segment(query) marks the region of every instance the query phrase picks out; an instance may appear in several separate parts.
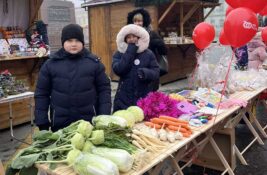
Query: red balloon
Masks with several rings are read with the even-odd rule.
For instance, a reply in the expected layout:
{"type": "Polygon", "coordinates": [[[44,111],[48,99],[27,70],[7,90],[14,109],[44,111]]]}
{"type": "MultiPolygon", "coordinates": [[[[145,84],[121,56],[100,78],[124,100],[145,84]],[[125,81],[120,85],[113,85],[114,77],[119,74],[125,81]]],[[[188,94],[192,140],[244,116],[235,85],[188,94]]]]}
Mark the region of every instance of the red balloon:
{"type": "Polygon", "coordinates": [[[202,22],[198,24],[194,29],[192,38],[196,47],[200,49],[204,49],[209,46],[212,41],[214,40],[215,36],[215,31],[214,26],[206,22],[202,22]]]}
{"type": "Polygon", "coordinates": [[[258,13],[262,11],[267,4],[267,0],[239,0],[239,5],[240,7],[244,7],[248,8],[252,10],[256,13],[258,13]]]}
{"type": "Polygon", "coordinates": [[[232,11],[226,18],[224,24],[224,30],[226,37],[229,42],[231,46],[236,47],[236,48],[244,45],[248,42],[254,37],[257,32],[258,26],[258,22],[256,14],[250,10],[246,8],[237,8],[232,11]]]}
{"type": "Polygon", "coordinates": [[[266,5],[263,10],[258,13],[262,16],[266,16],[267,14],[267,5],[266,5]]]}
{"type": "Polygon", "coordinates": [[[226,10],[226,15],[224,16],[226,16],[235,8],[233,8],[230,6],[228,6],[226,10]]]}
{"type": "Polygon", "coordinates": [[[224,29],[222,29],[220,33],[219,40],[220,44],[225,45],[230,45],[228,40],[227,39],[224,32],[224,29]]]}
{"type": "Polygon", "coordinates": [[[226,0],[226,1],[231,7],[236,8],[240,7],[244,7],[248,8],[252,10],[256,13],[257,13],[261,12],[266,5],[267,5],[267,1],[265,0],[226,0]]]}
{"type": "Polygon", "coordinates": [[[261,32],[261,36],[263,41],[266,42],[267,42],[267,27],[264,27],[261,32]]]}
{"type": "Polygon", "coordinates": [[[227,4],[230,6],[234,8],[238,8],[239,6],[239,0],[226,0],[227,4]]]}

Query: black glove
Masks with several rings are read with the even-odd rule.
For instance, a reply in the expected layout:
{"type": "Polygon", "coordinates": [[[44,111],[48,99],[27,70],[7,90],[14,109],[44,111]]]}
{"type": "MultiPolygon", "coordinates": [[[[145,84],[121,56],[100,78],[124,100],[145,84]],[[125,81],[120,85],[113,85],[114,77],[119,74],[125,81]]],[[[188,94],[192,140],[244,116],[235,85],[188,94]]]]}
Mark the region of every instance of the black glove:
{"type": "Polygon", "coordinates": [[[39,130],[49,130],[50,125],[48,124],[41,124],[43,125],[38,125],[39,130]]]}
{"type": "Polygon", "coordinates": [[[128,46],[126,52],[131,54],[135,55],[138,49],[138,45],[137,47],[134,43],[132,43],[128,44],[128,46]]]}

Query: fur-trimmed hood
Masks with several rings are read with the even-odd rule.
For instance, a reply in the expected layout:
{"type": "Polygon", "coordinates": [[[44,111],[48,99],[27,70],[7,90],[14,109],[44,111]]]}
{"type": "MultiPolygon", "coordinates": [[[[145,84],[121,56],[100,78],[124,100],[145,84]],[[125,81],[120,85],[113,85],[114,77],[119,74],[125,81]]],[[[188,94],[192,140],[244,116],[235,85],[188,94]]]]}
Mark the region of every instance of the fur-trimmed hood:
{"type": "Polygon", "coordinates": [[[133,34],[138,37],[139,37],[137,45],[138,47],[137,53],[140,53],[147,49],[149,45],[150,38],[148,33],[144,28],[133,24],[129,24],[129,25],[124,26],[119,32],[117,35],[116,42],[117,44],[117,48],[119,52],[124,53],[126,52],[128,45],[125,41],[125,37],[129,34],[133,34]]]}
{"type": "Polygon", "coordinates": [[[143,8],[139,8],[134,10],[133,11],[128,13],[127,20],[127,24],[133,24],[133,17],[137,14],[139,13],[142,14],[143,18],[143,25],[146,29],[147,28],[150,26],[151,22],[151,18],[149,12],[143,8]]]}

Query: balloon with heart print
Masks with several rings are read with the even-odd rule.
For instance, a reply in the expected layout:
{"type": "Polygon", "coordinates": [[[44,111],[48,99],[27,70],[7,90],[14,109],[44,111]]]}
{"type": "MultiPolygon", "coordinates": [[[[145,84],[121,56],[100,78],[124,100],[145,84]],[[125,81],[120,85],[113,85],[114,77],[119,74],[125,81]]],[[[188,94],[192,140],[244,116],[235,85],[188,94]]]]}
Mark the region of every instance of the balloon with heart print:
{"type": "Polygon", "coordinates": [[[193,35],[192,38],[196,47],[200,49],[204,49],[209,46],[214,39],[215,37],[215,31],[214,26],[206,22],[201,22],[195,27],[193,31],[193,35]]]}
{"type": "Polygon", "coordinates": [[[244,45],[248,42],[254,37],[257,32],[258,28],[258,21],[257,17],[255,13],[249,9],[245,8],[237,8],[232,11],[226,18],[224,24],[224,29],[225,35],[230,45],[236,48],[237,48],[244,45]]]}

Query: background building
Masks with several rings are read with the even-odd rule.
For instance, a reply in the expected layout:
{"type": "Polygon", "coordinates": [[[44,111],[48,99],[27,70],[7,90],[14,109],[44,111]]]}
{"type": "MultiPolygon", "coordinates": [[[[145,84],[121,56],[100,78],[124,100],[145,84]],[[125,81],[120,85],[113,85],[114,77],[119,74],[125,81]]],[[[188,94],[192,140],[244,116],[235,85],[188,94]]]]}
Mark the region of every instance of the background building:
{"type": "MultiPolygon", "coordinates": [[[[224,22],[225,18],[225,13],[228,5],[227,4],[225,1],[226,0],[220,0],[221,5],[216,7],[215,8],[214,10],[205,21],[211,23],[213,26],[214,24],[216,34],[215,36],[215,40],[217,41],[219,37],[220,32],[223,27],[224,22]]],[[[203,12],[207,14],[209,11],[209,9],[204,9],[206,10],[203,12]]]]}

